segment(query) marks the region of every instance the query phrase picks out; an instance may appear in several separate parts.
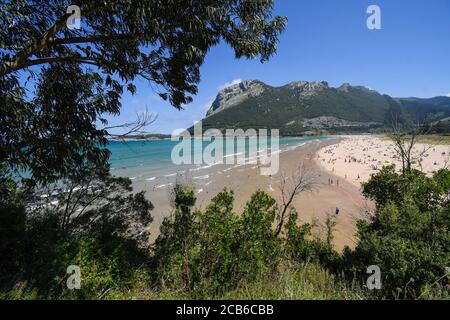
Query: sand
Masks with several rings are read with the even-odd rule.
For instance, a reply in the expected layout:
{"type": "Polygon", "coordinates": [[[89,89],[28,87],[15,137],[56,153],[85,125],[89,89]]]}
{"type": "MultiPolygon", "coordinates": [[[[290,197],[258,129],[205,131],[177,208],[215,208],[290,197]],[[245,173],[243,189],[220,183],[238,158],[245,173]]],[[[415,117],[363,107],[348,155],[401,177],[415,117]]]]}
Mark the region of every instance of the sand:
{"type": "MultiPolygon", "coordinates": [[[[365,182],[375,173],[385,165],[394,164],[397,170],[400,171],[402,167],[401,160],[396,154],[393,143],[390,141],[377,136],[371,136],[341,136],[341,142],[321,149],[317,154],[316,159],[317,163],[329,172],[339,177],[341,181],[345,180],[359,187],[361,182],[365,182]]],[[[430,176],[440,169],[450,167],[450,145],[437,145],[418,143],[413,150],[413,154],[415,161],[414,167],[421,170],[430,176]]],[[[336,179],[332,183],[337,184],[336,179]]]]}
{"type": "MultiPolygon", "coordinates": [[[[234,191],[235,199],[235,211],[240,213],[251,196],[258,189],[265,191],[280,202],[281,197],[280,184],[282,176],[289,176],[301,163],[316,176],[316,185],[313,192],[306,192],[298,196],[293,203],[299,214],[299,222],[316,223],[315,233],[319,236],[324,237],[325,231],[324,225],[327,215],[331,215],[336,222],[336,227],[333,244],[337,250],[341,250],[346,246],[355,247],[355,224],[358,219],[365,219],[365,211],[372,209],[372,204],[366,201],[362,196],[358,187],[350,182],[342,181],[339,186],[328,184],[329,179],[337,179],[337,177],[315,162],[319,150],[329,148],[339,142],[339,138],[333,138],[325,141],[314,142],[280,154],[280,169],[277,175],[271,176],[262,176],[256,164],[240,165],[220,165],[194,172],[185,173],[181,179],[195,186],[197,199],[196,207],[205,208],[213,197],[223,189],[227,188],[234,191]],[[335,214],[337,206],[340,211],[339,215],[335,214]]],[[[166,176],[166,181],[159,181],[157,186],[151,181],[133,183],[136,191],[146,190],[149,198],[153,203],[155,207],[152,213],[154,220],[151,227],[151,240],[155,239],[158,234],[159,226],[163,219],[171,214],[172,210],[169,199],[169,191],[175,181],[176,176],[166,176]]]]}
{"type": "MultiPolygon", "coordinates": [[[[336,221],[333,244],[340,252],[345,246],[354,247],[356,243],[356,220],[367,218],[374,207],[373,203],[365,199],[361,193],[361,182],[366,181],[384,165],[395,163],[397,170],[401,168],[399,159],[395,159],[394,147],[391,142],[378,136],[354,135],[334,137],[324,141],[313,142],[280,154],[280,170],[275,176],[262,176],[257,166],[253,164],[243,165],[220,165],[204,168],[183,174],[182,180],[196,188],[197,203],[196,207],[204,209],[216,194],[225,188],[235,191],[235,211],[240,213],[251,196],[258,189],[265,191],[281,203],[280,183],[282,176],[289,176],[301,163],[316,176],[316,185],[314,191],[301,193],[292,204],[299,213],[299,222],[316,223],[315,233],[323,238],[325,234],[324,222],[329,215],[336,221]],[[340,209],[336,216],[336,208],[340,209]]],[[[169,191],[176,180],[176,173],[164,177],[164,181],[132,181],[136,191],[145,190],[155,207],[152,213],[154,220],[151,226],[151,242],[157,237],[160,223],[172,213],[169,198],[169,191]]],[[[421,167],[428,175],[450,164],[450,145],[433,145],[417,144],[415,151],[416,155],[426,150],[420,162],[416,163],[416,167],[421,167]]]]}

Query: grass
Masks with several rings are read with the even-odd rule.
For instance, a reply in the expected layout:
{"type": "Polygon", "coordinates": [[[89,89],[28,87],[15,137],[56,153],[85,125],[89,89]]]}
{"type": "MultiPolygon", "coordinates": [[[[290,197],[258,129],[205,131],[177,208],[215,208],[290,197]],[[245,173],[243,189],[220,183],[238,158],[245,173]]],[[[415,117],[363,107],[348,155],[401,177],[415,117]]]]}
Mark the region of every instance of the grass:
{"type": "MultiPolygon", "coordinates": [[[[441,145],[450,145],[450,135],[423,135],[419,136],[418,141],[420,143],[430,144],[441,145]]],[[[392,140],[386,135],[381,137],[381,139],[386,140],[392,140]]]]}
{"type": "MultiPolygon", "coordinates": [[[[234,290],[215,296],[208,297],[208,299],[233,300],[358,300],[367,299],[368,295],[361,290],[357,285],[349,286],[331,274],[323,268],[316,264],[293,264],[289,263],[279,268],[277,273],[269,277],[262,277],[256,281],[249,283],[243,283],[234,290]]],[[[144,286],[140,288],[135,288],[126,292],[111,292],[102,299],[147,300],[189,300],[193,298],[186,292],[169,290],[159,292],[150,290],[144,286]]]]}
{"type": "Polygon", "coordinates": [[[425,135],[419,137],[419,142],[422,143],[434,144],[445,145],[450,145],[450,135],[425,135]]]}
{"type": "Polygon", "coordinates": [[[355,284],[351,288],[324,269],[316,264],[285,265],[277,274],[270,278],[263,278],[255,282],[248,284],[242,284],[238,289],[226,293],[219,298],[227,300],[297,300],[361,300],[367,297],[355,284]]]}

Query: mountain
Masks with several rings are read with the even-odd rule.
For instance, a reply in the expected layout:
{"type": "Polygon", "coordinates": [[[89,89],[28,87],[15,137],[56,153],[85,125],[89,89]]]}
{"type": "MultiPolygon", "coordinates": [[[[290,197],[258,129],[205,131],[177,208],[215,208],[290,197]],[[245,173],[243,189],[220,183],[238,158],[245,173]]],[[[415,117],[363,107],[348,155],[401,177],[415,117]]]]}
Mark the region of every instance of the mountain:
{"type": "Polygon", "coordinates": [[[428,123],[438,121],[445,118],[449,116],[449,104],[450,98],[443,96],[434,97],[426,99],[420,98],[402,98],[398,99],[401,104],[403,111],[409,114],[412,120],[416,122],[424,122],[428,123]]]}
{"type": "Polygon", "coordinates": [[[203,122],[204,131],[209,128],[228,129],[239,128],[245,129],[256,128],[280,129],[281,135],[292,135],[323,130],[331,132],[374,131],[385,129],[392,119],[413,122],[427,122],[436,121],[450,116],[450,97],[436,97],[428,99],[410,98],[394,98],[362,86],[353,86],[347,83],[337,88],[330,87],[327,82],[323,81],[310,82],[304,81],[293,82],[280,87],[273,87],[257,80],[247,80],[221,90],[209,109],[203,122]]]}

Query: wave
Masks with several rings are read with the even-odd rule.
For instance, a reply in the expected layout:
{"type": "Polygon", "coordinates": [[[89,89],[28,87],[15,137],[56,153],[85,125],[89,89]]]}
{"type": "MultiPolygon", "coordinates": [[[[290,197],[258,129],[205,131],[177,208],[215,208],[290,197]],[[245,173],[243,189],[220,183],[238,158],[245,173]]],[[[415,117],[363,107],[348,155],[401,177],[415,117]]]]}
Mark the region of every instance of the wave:
{"type": "Polygon", "coordinates": [[[172,183],[168,183],[170,184],[165,184],[159,185],[155,187],[157,189],[167,187],[172,185],[172,183]]]}
{"type": "Polygon", "coordinates": [[[205,176],[201,176],[193,177],[193,179],[199,179],[200,180],[209,179],[210,176],[208,175],[203,175],[205,176]]]}
{"type": "Polygon", "coordinates": [[[229,154],[230,155],[225,155],[224,158],[233,157],[238,155],[242,155],[244,153],[240,152],[239,153],[229,154]]]}
{"type": "Polygon", "coordinates": [[[164,175],[165,177],[169,177],[176,176],[177,175],[176,171],[175,173],[171,173],[171,174],[164,175]]]}

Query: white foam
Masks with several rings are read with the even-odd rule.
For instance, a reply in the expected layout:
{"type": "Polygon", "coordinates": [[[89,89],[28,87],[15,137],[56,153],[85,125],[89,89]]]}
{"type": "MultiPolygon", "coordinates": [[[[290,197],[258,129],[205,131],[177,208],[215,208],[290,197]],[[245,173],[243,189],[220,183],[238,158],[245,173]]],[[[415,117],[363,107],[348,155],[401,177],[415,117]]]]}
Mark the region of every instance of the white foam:
{"type": "Polygon", "coordinates": [[[205,176],[201,176],[193,177],[193,179],[197,179],[202,180],[210,178],[209,177],[209,175],[203,175],[205,176]]]}
{"type": "Polygon", "coordinates": [[[159,185],[154,188],[160,189],[158,188],[162,188],[172,185],[170,184],[161,184],[163,185],[159,185]]]}
{"type": "Polygon", "coordinates": [[[215,165],[222,164],[220,163],[213,163],[215,164],[210,164],[198,167],[193,169],[189,169],[190,172],[197,171],[210,168],[215,165]]]}
{"type": "Polygon", "coordinates": [[[229,154],[230,155],[225,155],[224,158],[233,157],[237,155],[241,155],[244,153],[240,152],[239,153],[229,154]]]}
{"type": "Polygon", "coordinates": [[[178,174],[176,173],[171,173],[173,174],[163,175],[166,177],[170,177],[175,176],[178,174]]]}

